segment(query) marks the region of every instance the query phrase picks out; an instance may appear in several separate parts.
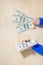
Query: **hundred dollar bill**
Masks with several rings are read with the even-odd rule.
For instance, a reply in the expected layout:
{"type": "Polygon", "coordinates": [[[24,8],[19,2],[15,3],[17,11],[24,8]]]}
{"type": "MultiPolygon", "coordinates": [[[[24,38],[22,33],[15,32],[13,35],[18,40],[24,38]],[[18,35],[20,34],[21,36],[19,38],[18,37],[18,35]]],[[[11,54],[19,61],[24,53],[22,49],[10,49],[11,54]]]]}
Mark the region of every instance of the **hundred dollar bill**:
{"type": "Polygon", "coordinates": [[[33,39],[29,40],[31,41],[25,42],[25,41],[20,43],[16,45],[17,50],[21,52],[27,49],[32,48],[32,46],[36,45],[38,43],[33,39]]]}
{"type": "Polygon", "coordinates": [[[32,22],[34,19],[30,17],[27,16],[21,12],[17,10],[15,15],[13,15],[13,21],[17,22],[19,25],[27,22],[32,22]]]}
{"type": "Polygon", "coordinates": [[[35,28],[35,26],[31,23],[26,23],[22,25],[15,27],[17,28],[17,32],[20,33],[26,31],[26,30],[35,28]]]}

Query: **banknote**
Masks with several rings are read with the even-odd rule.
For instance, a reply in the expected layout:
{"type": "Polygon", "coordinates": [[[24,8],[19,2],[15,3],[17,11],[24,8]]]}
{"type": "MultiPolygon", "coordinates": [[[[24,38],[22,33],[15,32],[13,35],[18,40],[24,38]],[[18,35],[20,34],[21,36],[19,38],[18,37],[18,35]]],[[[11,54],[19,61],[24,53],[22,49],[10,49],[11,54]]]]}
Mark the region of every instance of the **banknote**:
{"type": "Polygon", "coordinates": [[[19,26],[15,27],[17,28],[17,32],[20,33],[30,29],[32,29],[36,27],[31,23],[26,23],[24,24],[23,24],[19,26]]]}
{"type": "Polygon", "coordinates": [[[24,41],[16,45],[17,50],[20,51],[20,52],[30,48],[33,48],[31,47],[37,44],[37,43],[35,39],[32,39],[28,42],[26,42],[24,41]]]}
{"type": "Polygon", "coordinates": [[[15,14],[14,16],[13,14],[13,21],[19,23],[17,24],[22,24],[28,22],[32,22],[34,19],[31,17],[26,16],[26,15],[21,12],[17,10],[15,14]]]}

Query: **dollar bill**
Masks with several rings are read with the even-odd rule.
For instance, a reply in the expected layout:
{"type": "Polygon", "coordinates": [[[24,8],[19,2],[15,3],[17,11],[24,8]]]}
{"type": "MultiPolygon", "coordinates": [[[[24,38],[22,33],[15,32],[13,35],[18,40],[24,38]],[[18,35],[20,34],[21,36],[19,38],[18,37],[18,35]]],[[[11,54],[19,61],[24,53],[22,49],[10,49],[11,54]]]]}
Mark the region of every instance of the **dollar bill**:
{"type": "Polygon", "coordinates": [[[21,12],[17,10],[15,15],[13,15],[13,21],[17,22],[19,25],[27,22],[32,22],[34,19],[30,17],[27,16],[21,12]]]}
{"type": "Polygon", "coordinates": [[[33,29],[35,26],[31,23],[26,23],[22,25],[15,27],[17,28],[17,32],[20,33],[25,31],[29,29],[33,29]]]}
{"type": "Polygon", "coordinates": [[[26,41],[20,43],[16,45],[17,50],[20,51],[20,52],[32,47],[33,46],[37,44],[37,42],[33,39],[28,42],[24,42],[26,41]]]}

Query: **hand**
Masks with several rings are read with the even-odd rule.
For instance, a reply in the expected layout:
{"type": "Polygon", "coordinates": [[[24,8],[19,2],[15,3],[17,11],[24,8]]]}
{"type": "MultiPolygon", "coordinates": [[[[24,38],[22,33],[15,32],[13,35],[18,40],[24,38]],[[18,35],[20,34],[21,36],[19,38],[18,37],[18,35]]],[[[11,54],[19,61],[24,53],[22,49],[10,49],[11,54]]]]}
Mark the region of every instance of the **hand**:
{"type": "Polygon", "coordinates": [[[39,18],[36,18],[33,22],[34,25],[39,25],[40,23],[40,22],[39,18]]]}

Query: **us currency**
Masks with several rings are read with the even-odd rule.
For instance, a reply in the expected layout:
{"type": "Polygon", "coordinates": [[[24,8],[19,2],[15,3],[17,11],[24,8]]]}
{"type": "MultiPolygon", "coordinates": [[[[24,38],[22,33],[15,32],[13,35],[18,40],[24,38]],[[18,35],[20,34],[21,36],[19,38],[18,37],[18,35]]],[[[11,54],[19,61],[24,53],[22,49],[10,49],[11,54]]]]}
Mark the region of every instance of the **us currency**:
{"type": "Polygon", "coordinates": [[[36,39],[31,39],[30,41],[26,42],[25,41],[20,43],[16,45],[17,50],[20,51],[20,52],[30,48],[38,43],[34,40],[36,39]]]}
{"type": "Polygon", "coordinates": [[[21,12],[17,10],[15,15],[13,15],[13,21],[17,22],[19,25],[27,22],[32,22],[34,19],[30,17],[27,16],[21,12]]]}
{"type": "Polygon", "coordinates": [[[26,23],[22,25],[15,27],[17,28],[17,32],[20,33],[21,33],[29,29],[33,29],[34,27],[35,26],[31,23],[26,23]]]}

